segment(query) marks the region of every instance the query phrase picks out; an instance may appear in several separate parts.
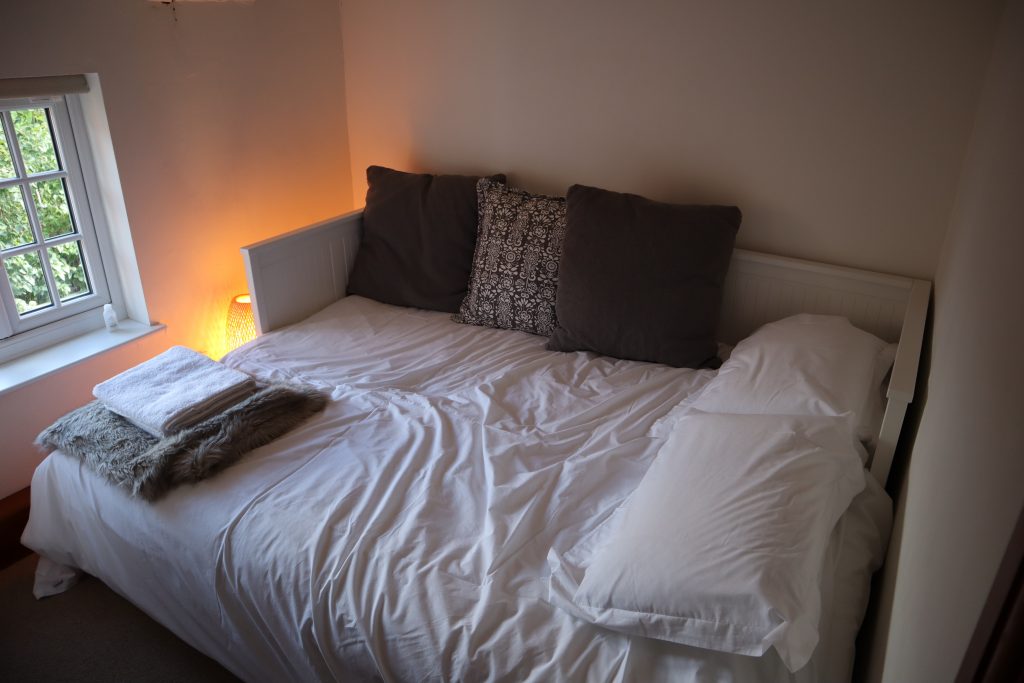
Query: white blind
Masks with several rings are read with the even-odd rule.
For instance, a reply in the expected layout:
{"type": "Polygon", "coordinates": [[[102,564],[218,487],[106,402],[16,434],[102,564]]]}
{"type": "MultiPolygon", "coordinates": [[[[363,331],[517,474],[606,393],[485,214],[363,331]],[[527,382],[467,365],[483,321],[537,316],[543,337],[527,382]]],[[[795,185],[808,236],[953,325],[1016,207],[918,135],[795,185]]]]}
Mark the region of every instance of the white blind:
{"type": "Polygon", "coordinates": [[[0,79],[0,99],[14,99],[83,93],[88,91],[88,84],[84,75],[64,75],[58,76],[0,79]]]}

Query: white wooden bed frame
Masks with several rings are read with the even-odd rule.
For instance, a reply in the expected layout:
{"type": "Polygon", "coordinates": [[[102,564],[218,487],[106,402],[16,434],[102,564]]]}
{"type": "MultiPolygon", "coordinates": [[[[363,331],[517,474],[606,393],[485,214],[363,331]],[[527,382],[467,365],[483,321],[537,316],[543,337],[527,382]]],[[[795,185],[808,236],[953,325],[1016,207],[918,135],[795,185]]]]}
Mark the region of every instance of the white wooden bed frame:
{"type": "MultiPolygon", "coordinates": [[[[913,401],[929,301],[931,282],[736,249],[726,282],[719,335],[719,340],[733,345],[765,323],[801,312],[844,315],[857,326],[899,346],[887,390],[887,404],[875,451],[869,466],[873,475],[885,486],[908,405],[913,401]]],[[[241,248],[259,334],[301,321],[346,294],[347,280],[360,242],[362,211],[356,211],[241,248]]]]}

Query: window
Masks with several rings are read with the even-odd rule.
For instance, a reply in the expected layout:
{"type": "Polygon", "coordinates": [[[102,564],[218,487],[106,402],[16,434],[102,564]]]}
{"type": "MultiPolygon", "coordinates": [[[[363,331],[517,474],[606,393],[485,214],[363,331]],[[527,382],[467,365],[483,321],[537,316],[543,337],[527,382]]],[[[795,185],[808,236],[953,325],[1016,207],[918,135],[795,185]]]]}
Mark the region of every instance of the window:
{"type": "Polygon", "coordinates": [[[98,74],[80,74],[0,79],[0,395],[74,363],[164,329],[149,319],[98,74]],[[112,335],[103,330],[103,305],[111,303],[121,322],[112,335]]]}
{"type": "Polygon", "coordinates": [[[10,336],[109,302],[109,297],[67,106],[64,98],[54,98],[47,102],[5,101],[0,108],[3,135],[0,144],[0,294],[7,330],[0,329],[0,336],[10,336]]]}

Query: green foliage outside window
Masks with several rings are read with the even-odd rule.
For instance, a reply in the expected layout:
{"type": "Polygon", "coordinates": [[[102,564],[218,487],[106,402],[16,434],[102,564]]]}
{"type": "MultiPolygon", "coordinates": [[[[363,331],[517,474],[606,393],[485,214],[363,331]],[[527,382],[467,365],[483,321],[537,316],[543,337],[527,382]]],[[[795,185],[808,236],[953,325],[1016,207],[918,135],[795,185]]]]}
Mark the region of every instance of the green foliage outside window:
{"type": "MultiPolygon", "coordinates": [[[[26,172],[30,174],[59,170],[60,166],[48,117],[44,108],[10,111],[15,131],[5,130],[6,136],[0,136],[0,179],[15,177],[15,171],[7,141],[15,133],[26,172]]],[[[23,313],[51,304],[51,296],[43,273],[39,250],[3,260],[13,292],[18,312],[23,313]]],[[[61,177],[27,184],[45,240],[75,233],[68,201],[65,182],[61,177]]],[[[51,265],[60,300],[90,292],[83,261],[80,242],[74,241],[41,250],[51,265]]],[[[21,184],[0,189],[0,249],[8,249],[36,242],[29,225],[21,184]]]]}

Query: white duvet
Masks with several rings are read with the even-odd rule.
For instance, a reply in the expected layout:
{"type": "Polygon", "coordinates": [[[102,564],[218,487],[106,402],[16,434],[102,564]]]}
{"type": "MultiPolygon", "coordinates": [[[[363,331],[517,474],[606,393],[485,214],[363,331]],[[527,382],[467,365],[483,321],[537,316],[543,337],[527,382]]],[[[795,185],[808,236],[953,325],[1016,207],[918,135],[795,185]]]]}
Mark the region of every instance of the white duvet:
{"type": "Polygon", "coordinates": [[[249,681],[357,680],[848,681],[854,636],[863,612],[871,571],[881,560],[890,522],[889,500],[872,479],[833,532],[824,577],[822,639],[809,665],[790,675],[773,649],[761,657],[732,655],[607,631],[575,618],[546,602],[550,552],[564,553],[609,518],[636,487],[662,442],[648,432],[657,420],[703,387],[713,373],[545,350],[542,337],[454,324],[443,314],[393,307],[351,295],[294,327],[267,335],[225,358],[226,364],[263,378],[303,382],[329,390],[333,399],[324,413],[208,481],[174,491],[155,505],[130,498],[58,451],[44,460],[33,478],[31,518],[22,541],[50,561],[94,574],[195,646],[249,681]]]}

